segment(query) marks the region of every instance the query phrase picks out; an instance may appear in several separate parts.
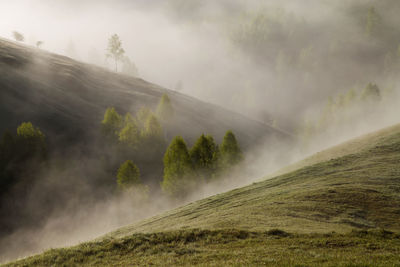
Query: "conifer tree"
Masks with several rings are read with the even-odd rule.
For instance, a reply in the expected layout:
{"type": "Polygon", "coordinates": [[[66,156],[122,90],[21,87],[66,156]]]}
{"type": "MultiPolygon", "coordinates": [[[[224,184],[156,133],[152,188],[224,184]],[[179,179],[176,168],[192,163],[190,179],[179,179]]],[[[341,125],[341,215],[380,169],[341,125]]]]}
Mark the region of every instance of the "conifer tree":
{"type": "Polygon", "coordinates": [[[147,107],[141,107],[139,111],[137,112],[136,119],[139,129],[144,129],[146,123],[150,115],[152,115],[152,111],[147,107]]]}
{"type": "Polygon", "coordinates": [[[161,185],[164,192],[173,197],[179,198],[185,196],[191,188],[193,182],[192,179],[192,169],[190,156],[185,142],[181,136],[176,136],[172,141],[166,151],[163,159],[164,165],[164,170],[163,181],[161,185]]]}
{"type": "Polygon", "coordinates": [[[368,100],[379,101],[381,98],[380,90],[379,88],[376,84],[370,83],[364,88],[361,97],[362,100],[368,100]]]}
{"type": "Polygon", "coordinates": [[[111,139],[115,138],[118,134],[122,126],[122,118],[120,114],[116,111],[114,107],[110,108],[107,108],[107,109],[104,115],[104,118],[101,124],[102,124],[102,132],[105,137],[111,139]]]}
{"type": "Polygon", "coordinates": [[[138,168],[131,160],[127,160],[122,164],[118,170],[117,175],[117,183],[120,189],[127,189],[134,186],[141,185],[140,174],[140,172],[138,168]]]}
{"type": "Polygon", "coordinates": [[[221,158],[222,164],[224,168],[228,168],[235,165],[239,163],[243,160],[243,155],[235,136],[232,131],[227,131],[225,135],[222,143],[220,148],[221,158]]]}
{"type": "Polygon", "coordinates": [[[168,95],[164,93],[158,105],[156,113],[158,118],[159,118],[163,121],[167,121],[171,119],[172,118],[174,114],[174,110],[172,106],[171,101],[168,95]]]}
{"type": "Polygon", "coordinates": [[[196,142],[190,151],[190,155],[193,166],[193,168],[197,173],[197,174],[206,179],[210,179],[213,175],[216,170],[216,165],[218,154],[218,147],[215,143],[214,139],[211,135],[205,136],[203,133],[196,142]]]}
{"type": "Polygon", "coordinates": [[[153,141],[157,141],[163,140],[163,132],[162,127],[157,118],[152,114],[150,114],[150,115],[147,119],[146,124],[145,122],[144,128],[142,132],[142,136],[147,139],[149,139],[153,141]]]}
{"type": "Polygon", "coordinates": [[[128,121],[127,123],[126,121],[125,127],[120,131],[119,136],[119,141],[123,144],[125,144],[132,148],[136,148],[140,140],[140,137],[138,128],[135,122],[136,121],[128,121]]]}

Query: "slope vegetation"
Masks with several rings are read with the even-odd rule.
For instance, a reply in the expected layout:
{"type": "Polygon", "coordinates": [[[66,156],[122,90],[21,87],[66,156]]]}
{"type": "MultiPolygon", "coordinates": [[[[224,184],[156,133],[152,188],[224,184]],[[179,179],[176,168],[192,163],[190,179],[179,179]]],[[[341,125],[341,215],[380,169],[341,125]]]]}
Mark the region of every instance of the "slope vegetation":
{"type": "MultiPolygon", "coordinates": [[[[119,237],[136,232],[149,232],[192,228],[221,229],[234,228],[253,231],[261,231],[273,228],[279,228],[287,231],[304,233],[333,231],[342,232],[355,228],[382,228],[400,231],[400,127],[396,126],[382,131],[378,135],[374,134],[360,138],[366,146],[356,148],[360,143],[355,140],[346,144],[347,148],[355,153],[349,154],[301,168],[283,175],[199,201],[119,230],[112,234],[119,237]],[[350,144],[354,146],[352,151],[350,144]]],[[[334,147],[332,151],[326,150],[324,154],[335,154],[339,147],[334,147]]]]}
{"type": "MultiPolygon", "coordinates": [[[[291,266],[296,264],[322,266],[349,266],[349,261],[356,266],[394,266],[400,263],[400,235],[389,231],[400,232],[400,126],[395,126],[347,143],[347,148],[354,153],[338,153],[339,157],[304,167],[286,174],[196,202],[113,232],[94,241],[70,248],[53,250],[12,264],[10,266],[38,265],[119,265],[130,266],[155,264],[196,265],[224,265],[237,266],[244,265],[291,266]]],[[[339,148],[335,147],[331,151],[327,150],[324,154],[334,155],[339,148]]]]}

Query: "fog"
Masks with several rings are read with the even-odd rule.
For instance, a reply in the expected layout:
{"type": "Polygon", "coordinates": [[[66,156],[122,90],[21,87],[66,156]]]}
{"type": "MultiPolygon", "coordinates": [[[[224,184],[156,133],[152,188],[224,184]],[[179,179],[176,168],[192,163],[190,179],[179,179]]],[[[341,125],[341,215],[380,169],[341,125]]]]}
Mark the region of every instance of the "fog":
{"type": "MultiPolygon", "coordinates": [[[[4,261],[38,252],[48,248],[69,245],[95,238],[117,228],[192,201],[248,184],[321,150],[366,133],[398,123],[399,85],[397,75],[400,64],[400,42],[397,13],[400,7],[395,1],[316,1],[242,1],[236,0],[206,1],[148,1],[144,0],[126,1],[84,1],[19,0],[0,2],[0,36],[11,39],[13,30],[25,35],[25,45],[34,46],[39,40],[44,42],[42,49],[113,70],[113,61],[105,57],[108,39],[114,33],[118,34],[127,55],[135,64],[140,78],[223,107],[286,132],[294,139],[292,143],[270,140],[246,153],[246,162],[220,181],[199,187],[192,195],[181,201],[172,201],[161,195],[149,200],[139,198],[135,200],[126,195],[114,195],[105,197],[100,193],[80,203],[78,198],[70,203],[71,208],[52,212],[43,225],[21,228],[0,242],[2,249],[0,260],[4,261]],[[339,99],[353,88],[356,92],[355,100],[346,106],[334,100],[334,117],[322,117],[329,99],[339,99]],[[378,103],[363,99],[363,91],[369,82],[379,85],[381,98],[378,103]],[[380,17],[378,26],[366,34],[368,11],[371,6],[375,7],[380,17]],[[304,131],[306,121],[312,124],[312,133],[304,131]],[[326,126],[320,126],[323,119],[326,126]]],[[[43,170],[44,182],[56,176],[77,181],[76,170],[43,170]]],[[[92,193],[89,185],[82,182],[79,186],[80,193],[88,195],[92,193]]],[[[43,189],[43,184],[38,184],[30,193],[33,197],[43,189]]],[[[84,162],[91,160],[80,154],[84,162]]]]}

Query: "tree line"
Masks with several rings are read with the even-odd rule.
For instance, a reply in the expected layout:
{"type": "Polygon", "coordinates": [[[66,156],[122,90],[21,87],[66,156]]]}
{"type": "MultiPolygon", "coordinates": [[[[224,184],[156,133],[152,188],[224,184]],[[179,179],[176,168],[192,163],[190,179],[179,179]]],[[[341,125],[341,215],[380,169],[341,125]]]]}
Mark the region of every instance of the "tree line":
{"type": "Polygon", "coordinates": [[[173,117],[175,112],[168,95],[164,94],[161,98],[154,114],[149,107],[142,107],[133,117],[128,111],[123,118],[114,108],[107,108],[102,122],[101,132],[107,143],[118,147],[122,157],[129,158],[120,165],[117,171],[117,187],[123,190],[135,188],[143,188],[140,169],[132,158],[141,159],[137,157],[137,153],[151,153],[152,160],[158,157],[162,158],[163,170],[161,188],[166,194],[174,198],[184,197],[198,186],[216,179],[221,176],[243,160],[243,154],[233,132],[227,131],[220,146],[215,141],[211,135],[201,135],[190,150],[181,136],[175,136],[167,147],[167,143],[162,125],[168,123],[173,117]]]}

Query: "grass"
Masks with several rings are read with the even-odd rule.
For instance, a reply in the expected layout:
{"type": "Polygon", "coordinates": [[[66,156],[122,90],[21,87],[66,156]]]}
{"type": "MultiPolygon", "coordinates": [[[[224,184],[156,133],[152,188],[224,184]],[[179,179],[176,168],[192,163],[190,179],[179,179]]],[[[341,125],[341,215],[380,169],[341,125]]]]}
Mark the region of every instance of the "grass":
{"type": "Polygon", "coordinates": [[[305,233],[318,232],[322,233],[331,231],[346,232],[356,229],[383,228],[400,232],[400,130],[398,126],[395,131],[388,132],[355,153],[315,164],[283,175],[225,193],[201,200],[143,221],[137,224],[122,228],[109,235],[116,237],[120,237],[137,232],[150,232],[193,228],[208,229],[224,229],[233,228],[250,231],[263,231],[273,228],[278,228],[290,232],[305,233]]]}
{"type": "Polygon", "coordinates": [[[345,234],[332,233],[326,234],[289,234],[280,230],[275,230],[264,232],[251,232],[227,229],[214,231],[193,229],[159,233],[141,234],[136,234],[120,239],[111,238],[96,242],[82,244],[74,247],[50,250],[41,255],[28,258],[5,266],[147,266],[168,266],[172,265],[187,266],[197,265],[208,266],[333,266],[400,266],[400,235],[385,231],[355,231],[345,234]]]}
{"type": "Polygon", "coordinates": [[[39,255],[11,263],[5,266],[72,266],[76,265],[99,266],[141,266],[156,265],[247,266],[261,265],[272,266],[400,266],[400,235],[395,233],[400,231],[400,127],[397,126],[363,138],[351,150],[351,143],[347,143],[346,150],[354,153],[347,153],[327,150],[321,155],[336,154],[340,157],[323,161],[314,158],[315,164],[251,185],[207,198],[129,226],[120,229],[91,242],[68,248],[51,250],[39,255]]]}

